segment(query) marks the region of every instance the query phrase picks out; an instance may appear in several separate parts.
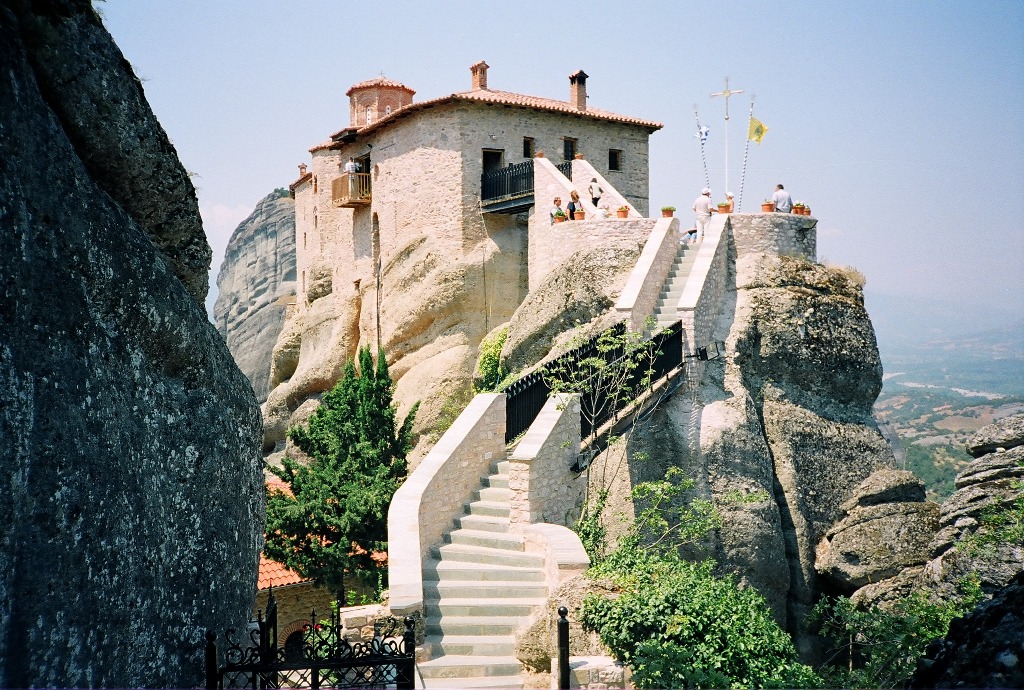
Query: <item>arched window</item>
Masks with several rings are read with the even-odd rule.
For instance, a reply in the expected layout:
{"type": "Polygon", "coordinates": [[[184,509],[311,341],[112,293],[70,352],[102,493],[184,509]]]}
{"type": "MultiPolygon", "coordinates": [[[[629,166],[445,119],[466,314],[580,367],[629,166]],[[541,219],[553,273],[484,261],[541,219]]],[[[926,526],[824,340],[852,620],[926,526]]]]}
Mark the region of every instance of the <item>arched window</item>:
{"type": "Polygon", "coordinates": [[[287,637],[284,644],[285,661],[290,662],[298,662],[302,661],[306,658],[303,646],[303,642],[304,634],[303,630],[296,630],[287,637]]]}

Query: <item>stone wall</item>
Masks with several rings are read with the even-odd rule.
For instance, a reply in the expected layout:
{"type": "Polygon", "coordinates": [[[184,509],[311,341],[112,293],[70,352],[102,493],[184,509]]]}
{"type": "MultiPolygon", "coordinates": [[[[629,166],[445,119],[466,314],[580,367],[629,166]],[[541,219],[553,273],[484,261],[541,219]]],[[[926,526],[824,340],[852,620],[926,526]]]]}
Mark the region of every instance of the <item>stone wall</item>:
{"type": "Polygon", "coordinates": [[[624,319],[628,319],[629,329],[639,332],[644,330],[647,318],[653,314],[666,280],[679,250],[680,238],[680,222],[675,218],[658,220],[646,243],[634,268],[615,305],[615,311],[624,319]]]}
{"type": "Polygon", "coordinates": [[[478,394],[397,491],[389,507],[388,518],[390,606],[397,615],[406,615],[422,608],[423,596],[422,567],[431,546],[441,541],[444,533],[451,528],[453,516],[461,513],[465,504],[469,502],[492,464],[505,459],[505,394],[478,394]]]}
{"type": "Polygon", "coordinates": [[[714,329],[723,310],[723,301],[729,278],[728,264],[730,237],[726,216],[716,215],[711,220],[705,231],[705,237],[699,246],[697,255],[677,305],[677,311],[683,325],[684,341],[684,352],[692,352],[698,347],[706,347],[713,338],[714,329]]]}
{"type": "Polygon", "coordinates": [[[510,456],[510,471],[509,486],[512,491],[510,520],[513,530],[525,524],[542,522],[568,526],[575,522],[586,487],[586,479],[575,475],[570,469],[579,453],[580,441],[580,397],[560,394],[549,398],[535,420],[510,456]]]}

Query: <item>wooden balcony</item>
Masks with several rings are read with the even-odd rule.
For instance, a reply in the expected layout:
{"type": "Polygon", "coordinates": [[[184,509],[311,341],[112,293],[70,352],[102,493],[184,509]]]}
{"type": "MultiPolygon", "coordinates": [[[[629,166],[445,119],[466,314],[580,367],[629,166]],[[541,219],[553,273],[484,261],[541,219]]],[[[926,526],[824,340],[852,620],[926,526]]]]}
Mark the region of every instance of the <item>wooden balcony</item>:
{"type": "Polygon", "coordinates": [[[333,205],[339,207],[354,208],[369,205],[371,201],[371,181],[369,173],[344,173],[332,181],[332,195],[333,205]]]}

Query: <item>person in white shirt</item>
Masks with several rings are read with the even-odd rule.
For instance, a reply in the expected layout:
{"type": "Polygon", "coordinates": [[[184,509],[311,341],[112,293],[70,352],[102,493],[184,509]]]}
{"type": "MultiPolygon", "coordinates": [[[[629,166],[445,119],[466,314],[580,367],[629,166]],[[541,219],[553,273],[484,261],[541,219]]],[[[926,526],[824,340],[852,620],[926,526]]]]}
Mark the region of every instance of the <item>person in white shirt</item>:
{"type": "Polygon", "coordinates": [[[793,203],[792,198],[789,193],[785,191],[782,184],[778,184],[773,195],[773,200],[775,204],[775,212],[790,213],[792,210],[793,203]]]}
{"type": "Polygon", "coordinates": [[[706,226],[715,210],[711,202],[710,189],[706,188],[701,190],[701,194],[694,203],[692,209],[696,216],[696,231],[694,240],[703,239],[706,226]]]}
{"type": "Polygon", "coordinates": [[[354,160],[351,156],[344,166],[344,170],[348,177],[349,196],[353,198],[358,197],[358,187],[356,174],[359,168],[354,160]]]}
{"type": "Polygon", "coordinates": [[[599,204],[603,191],[598,182],[595,176],[588,187],[588,192],[592,199],[592,201],[595,207],[599,207],[599,204]]]}
{"type": "Polygon", "coordinates": [[[556,197],[553,201],[553,205],[549,212],[551,225],[555,223],[555,216],[556,212],[561,212],[564,216],[564,212],[561,206],[561,197],[556,197]]]}

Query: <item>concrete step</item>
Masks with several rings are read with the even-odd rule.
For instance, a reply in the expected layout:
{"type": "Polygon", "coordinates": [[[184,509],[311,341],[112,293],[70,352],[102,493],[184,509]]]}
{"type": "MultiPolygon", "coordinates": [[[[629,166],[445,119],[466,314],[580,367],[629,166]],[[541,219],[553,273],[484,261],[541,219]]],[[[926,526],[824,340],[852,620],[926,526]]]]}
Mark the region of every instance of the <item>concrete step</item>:
{"type": "Polygon", "coordinates": [[[445,535],[445,541],[452,544],[460,544],[512,551],[524,551],[524,543],[522,535],[469,529],[456,529],[445,535]]]}
{"type": "Polygon", "coordinates": [[[510,462],[506,459],[491,464],[490,471],[492,475],[496,474],[506,476],[509,474],[510,468],[510,462]]]}
{"type": "Polygon", "coordinates": [[[446,544],[439,547],[432,547],[432,557],[442,561],[450,561],[464,563],[478,563],[525,568],[541,568],[544,564],[543,555],[516,551],[459,544],[446,544]]]}
{"type": "Polygon", "coordinates": [[[517,674],[516,676],[502,676],[471,678],[423,678],[423,687],[429,690],[435,688],[449,688],[453,690],[458,690],[463,688],[472,689],[481,688],[479,689],[495,690],[500,689],[519,690],[523,689],[523,682],[517,674]]]}
{"type": "Polygon", "coordinates": [[[543,606],[547,598],[522,598],[494,597],[488,598],[455,598],[425,599],[424,604],[425,611],[428,618],[440,616],[443,620],[445,616],[468,617],[480,617],[483,622],[492,617],[527,617],[532,613],[535,607],[543,606]]]}
{"type": "Polygon", "coordinates": [[[485,501],[481,500],[479,501],[474,501],[466,506],[467,514],[476,515],[482,515],[508,518],[510,515],[510,507],[508,502],[485,501]]]}
{"type": "Polygon", "coordinates": [[[485,481],[489,487],[502,488],[509,488],[509,475],[503,475],[493,474],[487,477],[485,481]]]}
{"type": "Polygon", "coordinates": [[[478,490],[478,500],[490,502],[509,502],[511,498],[512,493],[510,489],[506,487],[484,487],[478,490]]]}
{"type": "Polygon", "coordinates": [[[515,656],[515,635],[474,636],[470,635],[445,635],[426,637],[426,644],[445,655],[501,656],[515,656]]]}
{"type": "Polygon", "coordinates": [[[501,636],[514,634],[516,630],[523,622],[518,616],[453,616],[434,617],[427,619],[425,623],[425,635],[501,636]]]}
{"type": "Polygon", "coordinates": [[[429,560],[424,565],[424,582],[501,582],[514,581],[518,583],[527,583],[544,582],[544,575],[541,569],[536,567],[516,567],[479,563],[452,561],[429,560]]]}
{"type": "Polygon", "coordinates": [[[501,533],[508,532],[510,525],[510,519],[483,515],[465,515],[455,519],[456,528],[501,533]]]}
{"type": "Polygon", "coordinates": [[[547,595],[547,585],[541,582],[497,581],[452,581],[445,578],[438,581],[424,581],[424,595],[431,598],[491,598],[496,597],[513,599],[524,598],[535,599],[539,598],[544,599],[547,595]]]}
{"type": "Polygon", "coordinates": [[[492,657],[469,655],[446,655],[424,662],[417,663],[417,668],[424,679],[431,678],[469,678],[518,675],[522,668],[521,664],[514,656],[502,657],[498,656],[492,657]]]}

